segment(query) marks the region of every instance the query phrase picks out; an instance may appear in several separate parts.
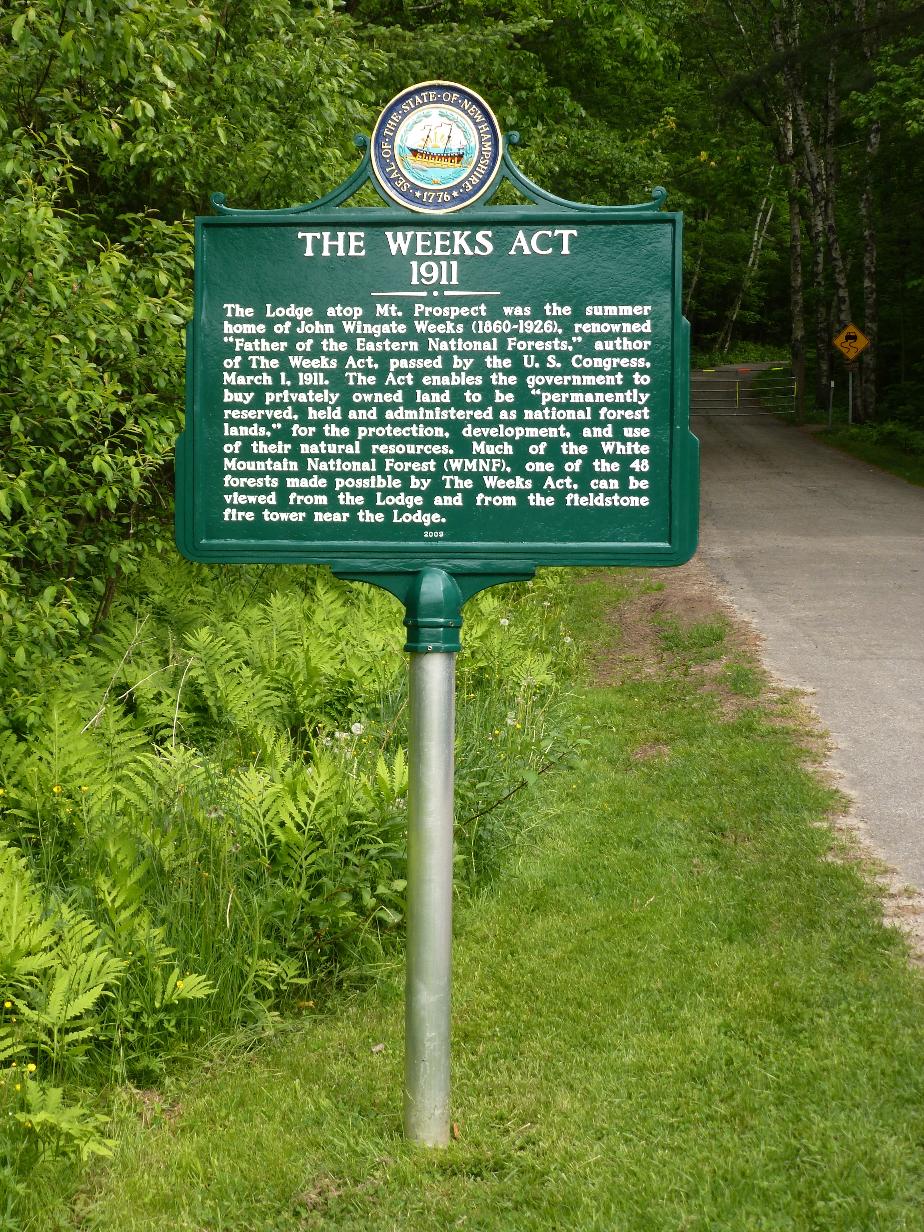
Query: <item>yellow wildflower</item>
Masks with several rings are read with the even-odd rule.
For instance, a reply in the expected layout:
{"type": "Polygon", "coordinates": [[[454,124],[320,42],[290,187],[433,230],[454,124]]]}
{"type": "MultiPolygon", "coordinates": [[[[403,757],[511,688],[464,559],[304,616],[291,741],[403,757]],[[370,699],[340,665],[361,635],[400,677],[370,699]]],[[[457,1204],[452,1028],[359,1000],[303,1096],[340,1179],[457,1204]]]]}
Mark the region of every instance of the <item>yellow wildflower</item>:
{"type": "Polygon", "coordinates": [[[52,790],[54,794],[60,794],[63,790],[61,786],[57,784],[53,786],[52,790]]]}
{"type": "Polygon", "coordinates": [[[35,1073],[37,1068],[35,1063],[29,1063],[27,1066],[27,1072],[31,1073],[35,1073]]]}

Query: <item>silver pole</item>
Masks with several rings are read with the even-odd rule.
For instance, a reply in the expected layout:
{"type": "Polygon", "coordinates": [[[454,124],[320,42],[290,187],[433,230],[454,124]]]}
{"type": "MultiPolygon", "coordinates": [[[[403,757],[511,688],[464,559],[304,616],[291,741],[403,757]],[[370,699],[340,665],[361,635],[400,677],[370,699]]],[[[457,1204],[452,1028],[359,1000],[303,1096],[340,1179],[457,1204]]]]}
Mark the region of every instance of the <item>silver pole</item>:
{"type": "Polygon", "coordinates": [[[404,1127],[407,1138],[428,1146],[446,1146],[450,1139],[450,1024],[452,904],[455,653],[437,652],[410,654],[410,702],[407,905],[407,966],[406,971],[404,1127]]]}
{"type": "Polygon", "coordinates": [[[848,425],[852,425],[853,399],[853,372],[849,368],[848,373],[848,425]]]}
{"type": "Polygon", "coordinates": [[[831,378],[829,396],[828,417],[828,429],[832,429],[833,413],[833,405],[835,381],[831,378]]]}

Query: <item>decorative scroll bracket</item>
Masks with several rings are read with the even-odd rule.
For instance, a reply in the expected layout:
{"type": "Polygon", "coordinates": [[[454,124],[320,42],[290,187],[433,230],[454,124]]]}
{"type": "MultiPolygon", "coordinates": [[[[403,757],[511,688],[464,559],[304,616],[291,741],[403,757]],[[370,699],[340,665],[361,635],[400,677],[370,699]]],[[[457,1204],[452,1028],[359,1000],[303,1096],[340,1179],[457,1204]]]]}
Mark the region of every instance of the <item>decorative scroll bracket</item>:
{"type": "MultiPolygon", "coordinates": [[[[604,206],[575,202],[550,193],[525,176],[511,157],[511,149],[520,143],[520,133],[512,131],[505,135],[503,156],[492,184],[482,200],[467,208],[466,213],[477,214],[488,207],[504,182],[508,182],[524,197],[533,204],[583,214],[605,211],[629,216],[661,209],[666,202],[667,190],[660,186],[653,188],[649,201],[621,206],[604,206]]],[[[324,196],[310,203],[270,210],[243,209],[227,206],[225,194],[218,192],[211,194],[210,201],[217,214],[253,218],[270,218],[295,217],[342,206],[354,196],[367,182],[371,184],[388,209],[399,216],[420,217],[412,211],[399,208],[378,185],[372,169],[369,137],[360,134],[354,137],[354,144],[364,152],[359,166],[342,184],[324,196]]],[[[496,206],[492,208],[520,208],[496,206]]]]}

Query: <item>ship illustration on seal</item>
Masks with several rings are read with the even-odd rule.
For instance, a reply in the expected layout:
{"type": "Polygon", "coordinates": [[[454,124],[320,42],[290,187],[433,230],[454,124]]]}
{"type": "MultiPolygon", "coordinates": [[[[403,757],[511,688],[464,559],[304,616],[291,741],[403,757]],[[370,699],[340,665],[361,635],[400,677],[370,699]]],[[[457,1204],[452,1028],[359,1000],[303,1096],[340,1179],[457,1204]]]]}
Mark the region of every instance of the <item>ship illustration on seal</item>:
{"type": "Polygon", "coordinates": [[[407,155],[408,161],[417,167],[457,167],[461,165],[465,157],[466,152],[464,136],[455,123],[449,123],[431,126],[427,129],[419,146],[409,146],[407,155]]]}
{"type": "Polygon", "coordinates": [[[469,172],[475,161],[478,147],[478,135],[472,121],[457,108],[439,105],[424,107],[414,113],[399,126],[395,139],[395,153],[404,173],[413,184],[422,188],[450,188],[457,185],[469,172]]]}

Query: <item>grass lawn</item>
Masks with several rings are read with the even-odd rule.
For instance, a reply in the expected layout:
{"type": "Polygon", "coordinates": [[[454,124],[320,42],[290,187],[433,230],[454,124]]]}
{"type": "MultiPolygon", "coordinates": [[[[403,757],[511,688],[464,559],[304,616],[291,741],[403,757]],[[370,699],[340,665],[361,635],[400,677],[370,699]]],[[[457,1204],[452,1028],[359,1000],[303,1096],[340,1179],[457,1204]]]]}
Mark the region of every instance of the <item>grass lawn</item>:
{"type": "Polygon", "coordinates": [[[445,1152],[412,1148],[400,1136],[403,976],[398,965],[329,1010],[320,1009],[261,1051],[184,1071],[160,1097],[126,1095],[119,1154],[86,1183],[73,1218],[83,1232],[285,1232],[332,1228],[370,1232],[597,1230],[601,1232],[924,1229],[924,990],[898,936],[880,924],[876,901],[853,865],[830,858],[834,840],[824,823],[834,793],[804,766],[810,744],[791,699],[774,694],[720,615],[693,622],[650,602],[654,585],[643,575],[599,574],[575,590],[574,633],[613,684],[582,687],[573,701],[582,741],[578,767],[544,777],[524,819],[531,828],[495,883],[456,913],[453,1106],[459,1137],[445,1152]],[[623,630],[607,616],[620,603],[623,630]]]}

